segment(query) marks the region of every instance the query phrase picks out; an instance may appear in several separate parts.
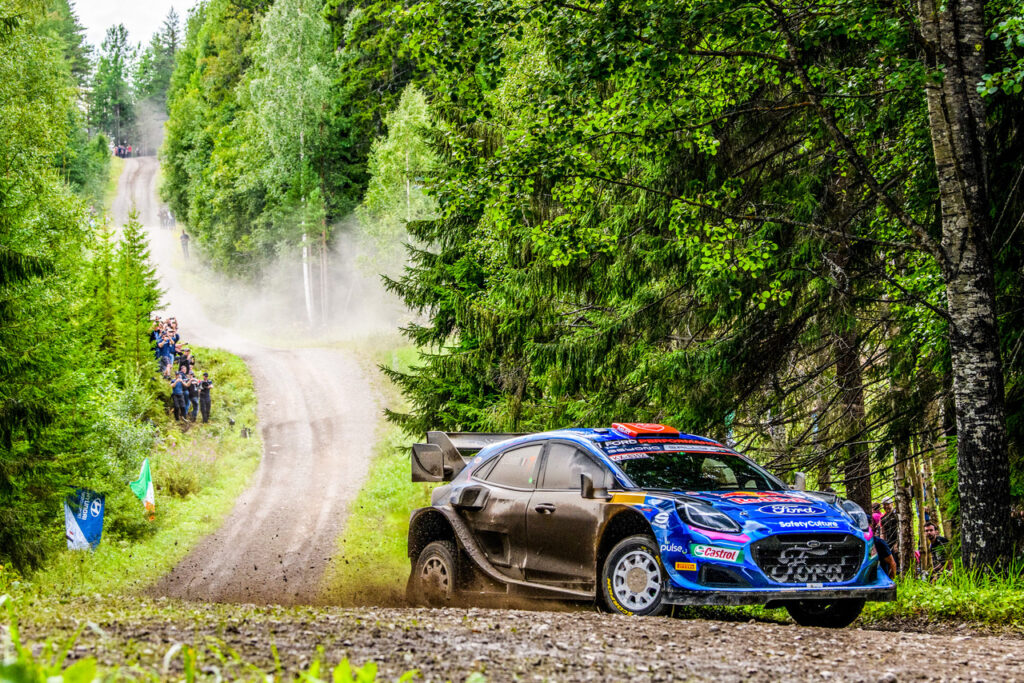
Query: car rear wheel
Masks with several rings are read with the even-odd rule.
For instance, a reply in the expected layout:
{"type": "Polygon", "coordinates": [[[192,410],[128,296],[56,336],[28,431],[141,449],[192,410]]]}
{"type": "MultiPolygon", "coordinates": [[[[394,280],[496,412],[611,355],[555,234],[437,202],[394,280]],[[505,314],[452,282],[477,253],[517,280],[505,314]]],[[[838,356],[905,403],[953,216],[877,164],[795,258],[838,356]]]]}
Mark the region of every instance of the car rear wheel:
{"type": "Polygon", "coordinates": [[[412,604],[419,604],[435,607],[445,606],[451,603],[458,591],[459,571],[459,552],[455,543],[446,540],[432,542],[426,546],[417,559],[407,587],[407,599],[412,604]]]}
{"type": "Polygon", "coordinates": [[[661,614],[666,607],[663,600],[664,578],[660,558],[654,538],[644,535],[634,535],[622,540],[611,550],[604,563],[601,575],[601,597],[605,607],[610,611],[633,616],[651,616],[661,614]]]}
{"type": "Polygon", "coordinates": [[[787,603],[786,608],[790,615],[799,625],[829,628],[843,628],[853,623],[860,614],[865,603],[864,599],[843,599],[834,601],[810,600],[787,603]]]}

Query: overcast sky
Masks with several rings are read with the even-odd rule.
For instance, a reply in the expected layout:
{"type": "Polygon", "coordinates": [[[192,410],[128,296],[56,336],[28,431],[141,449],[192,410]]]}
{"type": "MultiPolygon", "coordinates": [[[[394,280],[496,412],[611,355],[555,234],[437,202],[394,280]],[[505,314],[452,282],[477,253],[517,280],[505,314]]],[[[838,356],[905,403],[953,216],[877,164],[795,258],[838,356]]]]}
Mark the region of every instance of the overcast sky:
{"type": "Polygon", "coordinates": [[[127,28],[131,43],[148,44],[153,33],[157,31],[172,5],[181,17],[182,29],[190,8],[197,4],[199,0],[73,0],[73,7],[80,21],[86,29],[88,42],[98,49],[103,40],[107,28],[118,23],[123,23],[127,28]]]}

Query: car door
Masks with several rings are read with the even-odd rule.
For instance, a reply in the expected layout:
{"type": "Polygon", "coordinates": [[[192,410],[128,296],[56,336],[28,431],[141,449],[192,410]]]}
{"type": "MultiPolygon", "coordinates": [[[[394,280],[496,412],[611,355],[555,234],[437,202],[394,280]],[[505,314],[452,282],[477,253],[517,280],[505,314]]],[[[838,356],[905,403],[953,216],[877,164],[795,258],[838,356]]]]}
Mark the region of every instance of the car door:
{"type": "Polygon", "coordinates": [[[482,468],[480,476],[474,476],[474,481],[487,487],[489,494],[485,505],[478,510],[464,510],[460,512],[487,558],[497,569],[511,578],[522,579],[524,575],[524,563],[526,552],[526,509],[535,486],[544,443],[536,443],[508,450],[501,454],[493,466],[482,468]]]}
{"type": "Polygon", "coordinates": [[[580,448],[569,442],[549,442],[537,489],[533,492],[526,513],[526,527],[528,548],[526,556],[526,575],[528,580],[549,583],[578,584],[592,586],[596,579],[596,553],[598,541],[597,535],[608,512],[608,505],[600,499],[584,499],[581,494],[581,473],[589,474],[597,486],[607,486],[613,479],[611,472],[580,448]]]}

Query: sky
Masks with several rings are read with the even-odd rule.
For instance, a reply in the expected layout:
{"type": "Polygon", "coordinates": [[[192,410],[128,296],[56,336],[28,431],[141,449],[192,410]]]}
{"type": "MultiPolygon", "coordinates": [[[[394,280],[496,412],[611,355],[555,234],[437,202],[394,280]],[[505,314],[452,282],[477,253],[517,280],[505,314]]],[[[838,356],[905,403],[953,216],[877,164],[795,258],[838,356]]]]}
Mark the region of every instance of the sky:
{"type": "Polygon", "coordinates": [[[124,23],[128,31],[130,40],[133,44],[140,43],[146,46],[154,32],[158,30],[172,5],[181,17],[182,29],[190,8],[198,4],[199,0],[73,0],[74,11],[87,32],[86,37],[88,42],[98,49],[104,38],[107,28],[118,23],[124,23]]]}

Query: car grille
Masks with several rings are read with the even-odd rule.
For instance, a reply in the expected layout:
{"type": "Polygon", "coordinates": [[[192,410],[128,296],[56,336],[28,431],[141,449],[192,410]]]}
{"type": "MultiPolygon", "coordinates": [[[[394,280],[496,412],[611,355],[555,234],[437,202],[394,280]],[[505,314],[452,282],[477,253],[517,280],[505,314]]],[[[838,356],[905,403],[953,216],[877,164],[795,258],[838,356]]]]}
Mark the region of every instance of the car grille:
{"type": "Polygon", "coordinates": [[[832,583],[849,581],[854,578],[861,566],[864,555],[864,542],[857,537],[847,534],[781,534],[767,537],[752,544],[751,551],[754,561],[771,580],[780,583],[832,583]]]}

